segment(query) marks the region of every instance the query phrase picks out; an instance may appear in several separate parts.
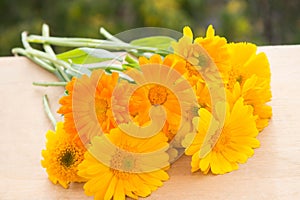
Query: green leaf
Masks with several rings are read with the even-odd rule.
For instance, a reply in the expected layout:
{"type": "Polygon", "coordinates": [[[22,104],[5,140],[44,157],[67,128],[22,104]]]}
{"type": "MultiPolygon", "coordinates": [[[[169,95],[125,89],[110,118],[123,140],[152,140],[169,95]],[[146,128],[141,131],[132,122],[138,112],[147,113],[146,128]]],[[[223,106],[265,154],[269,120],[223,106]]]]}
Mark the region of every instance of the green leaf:
{"type": "Polygon", "coordinates": [[[171,46],[171,42],[175,41],[176,40],[170,37],[164,36],[153,36],[151,37],[147,37],[139,39],[133,40],[130,43],[131,45],[140,46],[150,47],[157,48],[160,50],[168,50],[171,46]]]}
{"type": "Polygon", "coordinates": [[[102,49],[90,48],[83,47],[81,48],[73,49],[73,50],[62,53],[57,55],[57,58],[63,60],[67,62],[70,60],[75,64],[85,64],[101,62],[109,60],[116,59],[117,57],[116,55],[108,51],[102,49]]]}

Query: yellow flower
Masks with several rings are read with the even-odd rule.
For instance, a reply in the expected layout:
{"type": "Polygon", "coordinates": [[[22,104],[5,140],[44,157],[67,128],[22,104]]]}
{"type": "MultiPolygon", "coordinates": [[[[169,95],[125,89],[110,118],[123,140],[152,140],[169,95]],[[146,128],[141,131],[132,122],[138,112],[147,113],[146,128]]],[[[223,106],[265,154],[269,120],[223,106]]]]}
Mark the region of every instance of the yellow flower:
{"type": "Polygon", "coordinates": [[[256,54],[256,48],[255,44],[245,43],[228,44],[231,57],[231,69],[229,73],[229,78],[227,83],[227,87],[230,92],[235,96],[234,103],[237,98],[242,97],[244,98],[244,103],[248,105],[252,105],[254,109],[254,114],[259,116],[256,121],[257,127],[260,131],[269,124],[268,122],[272,115],[272,110],[270,106],[265,104],[270,101],[272,96],[270,86],[270,78],[271,74],[268,60],[265,54],[263,53],[256,54]]]}
{"type": "MultiPolygon", "coordinates": [[[[227,88],[231,90],[235,84],[235,83],[239,82],[242,87],[246,80],[255,74],[258,78],[259,83],[265,81],[270,84],[270,75],[271,76],[269,63],[267,58],[265,54],[263,53],[256,54],[257,48],[254,44],[248,43],[232,43],[228,45],[230,56],[230,69],[228,74],[229,78],[227,84],[227,88]]],[[[269,86],[268,90],[270,89],[270,85],[269,86]]]]}
{"type": "Polygon", "coordinates": [[[215,35],[215,31],[212,25],[209,25],[208,29],[207,27],[206,37],[199,37],[195,39],[194,43],[201,45],[207,52],[217,67],[219,71],[220,72],[225,75],[226,73],[229,69],[230,63],[229,64],[230,55],[228,49],[227,42],[226,38],[215,35]]]}
{"type": "Polygon", "coordinates": [[[84,75],[80,78],[73,78],[71,82],[70,81],[66,87],[68,95],[61,98],[60,101],[61,107],[57,112],[64,115],[65,124],[65,128],[68,133],[75,135],[79,134],[81,140],[82,140],[85,145],[93,136],[104,133],[108,133],[110,129],[117,126],[113,117],[111,106],[111,99],[114,88],[118,80],[118,73],[112,73],[112,75],[107,75],[101,70],[94,70],[90,77],[84,75]]]}
{"type": "Polygon", "coordinates": [[[230,65],[230,56],[227,45],[226,39],[215,35],[213,27],[210,25],[207,30],[206,37],[198,37],[193,42],[193,33],[189,27],[184,27],[183,32],[183,37],[178,42],[173,44],[174,54],[187,63],[181,69],[177,66],[172,67],[180,72],[189,82],[192,85],[197,96],[198,102],[201,106],[211,110],[211,104],[217,101],[221,101],[225,100],[225,93],[224,82],[227,78],[230,65]],[[213,102],[210,101],[212,97],[213,102]]]}
{"type": "Polygon", "coordinates": [[[184,27],[183,32],[183,37],[179,39],[178,43],[173,43],[172,46],[174,50],[174,54],[179,56],[185,60],[193,66],[195,66],[203,64],[203,55],[208,54],[209,56],[216,65],[220,72],[224,72],[228,71],[229,67],[229,60],[230,56],[228,50],[227,44],[227,40],[223,37],[215,35],[215,31],[212,25],[210,25],[207,30],[205,37],[197,37],[193,42],[193,35],[192,31],[189,26],[184,27]]]}
{"type": "Polygon", "coordinates": [[[50,180],[55,184],[60,183],[64,188],[68,188],[70,182],[82,182],[86,180],[77,175],[77,170],[78,172],[77,166],[83,161],[85,151],[85,147],[80,143],[75,142],[71,136],[64,131],[63,123],[58,121],[56,128],[56,132],[49,130],[46,136],[47,137],[46,150],[42,150],[42,155],[44,159],[41,162],[42,166],[46,169],[50,180]]]}
{"type": "MultiPolygon", "coordinates": [[[[189,64],[194,66],[199,65],[199,57],[204,50],[203,49],[199,44],[193,43],[193,34],[190,28],[188,27],[184,27],[183,32],[183,36],[184,37],[180,38],[178,42],[174,42],[173,41],[172,46],[174,50],[174,54],[180,58],[176,58],[178,59],[182,59],[189,63],[189,64]]],[[[188,71],[190,76],[193,75],[193,71],[188,69],[188,66],[185,66],[187,71],[188,71]]]]}
{"type": "MultiPolygon", "coordinates": [[[[183,37],[176,42],[172,43],[172,46],[174,50],[174,55],[172,56],[178,60],[182,60],[186,63],[183,65],[177,65],[172,67],[183,75],[190,83],[193,87],[196,84],[197,80],[205,78],[205,73],[211,73],[211,70],[219,72],[211,56],[205,47],[199,42],[193,41],[193,34],[190,28],[186,26],[183,30],[183,37]]],[[[201,38],[196,39],[200,40],[201,38]]],[[[222,45],[224,44],[219,44],[222,45]]]]}
{"type": "Polygon", "coordinates": [[[118,128],[110,130],[110,133],[100,136],[96,136],[92,139],[90,149],[86,152],[84,161],[79,166],[78,174],[88,180],[84,187],[85,193],[89,196],[94,196],[95,199],[104,200],[116,199],[121,200],[126,198],[126,196],[136,199],[139,197],[145,197],[162,185],[164,181],[168,180],[169,176],[162,168],[167,168],[169,165],[169,157],[166,151],[168,147],[167,139],[162,132],[159,133],[149,138],[139,138],[130,136],[118,128]]]}
{"type": "MultiPolygon", "coordinates": [[[[253,110],[251,106],[244,105],[243,99],[239,98],[230,110],[229,105],[226,108],[226,113],[224,126],[221,131],[220,135],[213,135],[209,138],[207,143],[204,143],[205,138],[211,125],[213,130],[217,132],[219,127],[218,120],[214,118],[210,112],[203,108],[199,109],[199,117],[194,118],[193,122],[196,128],[196,133],[189,133],[183,142],[183,145],[187,148],[185,152],[188,155],[192,155],[192,160],[191,164],[192,168],[192,173],[200,169],[205,174],[210,171],[214,174],[223,174],[238,169],[238,163],[245,163],[249,157],[251,157],[254,153],[253,148],[257,148],[259,146],[259,142],[256,138],[258,132],[255,125],[255,118],[253,115],[253,110]],[[207,153],[203,154],[203,150],[208,148],[211,150],[207,153]]],[[[220,107],[216,106],[218,114],[220,107]]]]}

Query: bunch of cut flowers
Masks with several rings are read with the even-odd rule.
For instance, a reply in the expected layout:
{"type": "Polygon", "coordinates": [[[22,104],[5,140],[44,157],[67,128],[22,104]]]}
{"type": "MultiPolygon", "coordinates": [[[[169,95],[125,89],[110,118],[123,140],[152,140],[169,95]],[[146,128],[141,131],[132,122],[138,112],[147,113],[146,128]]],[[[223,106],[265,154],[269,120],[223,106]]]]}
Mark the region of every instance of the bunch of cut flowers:
{"type": "Polygon", "coordinates": [[[42,35],[28,35],[26,32],[22,33],[23,48],[13,48],[12,53],[26,56],[41,67],[57,76],[58,82],[33,82],[39,86],[65,86],[65,93],[59,101],[60,106],[57,113],[63,116],[63,120],[57,123],[52,113],[46,95],[43,100],[46,112],[54,126],[54,130],[48,130],[46,146],[42,153],[41,165],[45,168],[49,178],[52,182],[66,188],[73,182],[84,182],[83,188],[86,195],[99,199],[118,199],[146,197],[163,185],[169,178],[168,169],[184,154],[191,157],[190,168],[191,172],[207,174],[224,174],[238,169],[240,164],[245,163],[254,153],[254,149],[260,146],[257,136],[267,126],[272,115],[272,108],[267,104],[271,99],[270,78],[271,74],[267,56],[263,53],[257,53],[256,45],[244,42],[230,43],[223,37],[216,35],[212,24],[208,27],[205,36],[195,37],[190,27],[184,27],[182,35],[166,34],[166,30],[161,31],[162,35],[151,35],[148,28],[133,30],[115,37],[103,28],[99,31],[106,39],[50,37],[48,25],[43,24],[42,35]],[[56,55],[52,47],[59,46],[71,48],[72,49],[56,55]],[[30,44],[41,44],[43,50],[33,48],[30,44]],[[139,37],[145,33],[145,37],[139,37]]]}

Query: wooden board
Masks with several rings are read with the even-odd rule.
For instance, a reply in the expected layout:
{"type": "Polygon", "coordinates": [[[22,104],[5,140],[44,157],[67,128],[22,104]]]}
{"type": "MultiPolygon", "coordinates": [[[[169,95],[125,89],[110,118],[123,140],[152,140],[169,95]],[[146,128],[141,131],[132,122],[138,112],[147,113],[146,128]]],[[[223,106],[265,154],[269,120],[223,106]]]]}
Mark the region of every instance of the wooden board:
{"type": "MultiPolygon", "coordinates": [[[[177,200],[186,199],[190,200],[203,199],[300,199],[300,94],[299,90],[300,84],[300,45],[294,46],[276,46],[260,47],[259,51],[265,51],[271,64],[273,98],[272,103],[274,116],[269,125],[258,137],[261,142],[261,147],[255,150],[254,156],[245,164],[241,165],[239,170],[223,175],[216,176],[212,175],[203,175],[199,173],[190,174],[190,157],[182,156],[172,167],[169,171],[171,179],[146,199],[168,199],[177,200]]],[[[47,178],[47,174],[40,164],[41,152],[45,145],[45,134],[47,130],[51,129],[51,125],[43,111],[42,96],[48,94],[53,110],[57,110],[58,106],[57,100],[63,95],[63,88],[45,87],[38,87],[32,86],[32,81],[56,81],[55,77],[23,57],[1,57],[0,62],[0,187],[0,199],[44,199],[93,199],[84,195],[82,184],[72,184],[70,189],[66,190],[58,185],[53,185],[47,178]]]]}

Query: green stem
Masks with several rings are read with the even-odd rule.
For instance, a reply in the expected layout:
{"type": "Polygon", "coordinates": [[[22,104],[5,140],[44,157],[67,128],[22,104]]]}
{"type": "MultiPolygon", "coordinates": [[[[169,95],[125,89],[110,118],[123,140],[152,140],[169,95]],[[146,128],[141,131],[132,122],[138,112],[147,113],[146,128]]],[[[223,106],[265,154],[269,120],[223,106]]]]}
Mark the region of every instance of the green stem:
{"type": "Polygon", "coordinates": [[[33,49],[27,49],[26,51],[33,56],[35,56],[43,59],[48,60],[54,64],[58,65],[66,69],[70,69],[69,70],[81,75],[83,74],[79,71],[71,67],[72,66],[67,63],[67,62],[57,59],[58,58],[53,58],[47,54],[41,51],[33,49]]]}
{"type": "Polygon", "coordinates": [[[132,57],[128,55],[126,55],[125,60],[126,62],[131,63],[138,64],[138,61],[132,57]]]}
{"type": "MultiPolygon", "coordinates": [[[[43,45],[44,50],[48,53],[54,58],[56,58],[56,56],[53,50],[49,44],[45,43],[43,45]]],[[[49,37],[50,35],[49,26],[47,24],[43,24],[42,27],[42,35],[45,37],[49,37]]]]}
{"type": "Polygon", "coordinates": [[[56,127],[56,120],[53,115],[50,108],[48,99],[47,95],[44,95],[43,97],[43,101],[44,109],[46,113],[54,128],[56,127]]]}
{"type": "Polygon", "coordinates": [[[70,80],[69,76],[64,72],[64,70],[59,67],[57,68],[59,73],[63,78],[65,81],[69,82],[70,80]]]}
{"type": "Polygon", "coordinates": [[[66,86],[67,84],[67,82],[33,82],[32,84],[35,86],[42,86],[46,87],[51,86],[66,86]]]}
{"type": "Polygon", "coordinates": [[[57,68],[54,73],[59,80],[60,81],[65,82],[66,81],[64,77],[62,75],[58,70],[57,68]]]}
{"type": "Polygon", "coordinates": [[[21,33],[21,40],[23,45],[25,49],[32,49],[32,48],[28,42],[27,39],[28,33],[24,31],[24,32],[21,33]]]}
{"type": "Polygon", "coordinates": [[[126,43],[116,37],[109,33],[105,28],[101,27],[100,30],[100,34],[101,34],[109,40],[114,41],[120,43],[126,43]]]}
{"type": "MultiPolygon", "coordinates": [[[[44,50],[54,59],[56,59],[57,58],[55,53],[49,44],[45,43],[43,45],[44,50]]],[[[56,68],[57,69],[59,74],[64,80],[65,81],[70,81],[70,79],[61,67],[56,64],[54,64],[56,68]]],[[[50,37],[50,33],[49,26],[47,24],[43,24],[42,29],[42,35],[45,37],[50,37]]]]}
{"type": "Polygon", "coordinates": [[[70,38],[50,37],[45,37],[37,35],[31,35],[27,37],[27,41],[29,42],[42,44],[47,43],[53,45],[68,47],[83,47],[100,48],[110,50],[124,50],[128,51],[133,50],[139,50],[151,52],[155,52],[159,50],[160,49],[149,47],[144,47],[131,45],[127,43],[121,42],[123,43],[111,41],[95,39],[83,38],[70,38]]]}
{"type": "Polygon", "coordinates": [[[115,44],[115,43],[111,41],[95,39],[85,38],[76,38],[56,37],[45,37],[38,35],[32,35],[28,36],[28,42],[37,43],[42,43],[40,44],[46,43],[59,46],[70,47],[97,47],[100,45],[106,45],[111,46],[115,44]]]}
{"type": "Polygon", "coordinates": [[[15,48],[11,50],[14,55],[23,55],[25,56],[43,68],[52,73],[55,73],[56,70],[50,65],[44,61],[36,57],[31,56],[25,49],[19,48],[15,48]]]}

